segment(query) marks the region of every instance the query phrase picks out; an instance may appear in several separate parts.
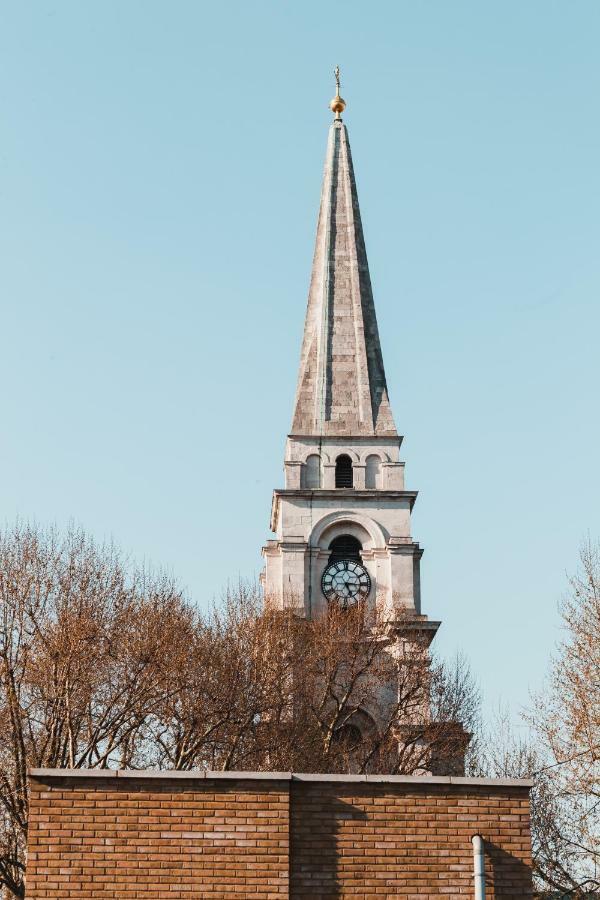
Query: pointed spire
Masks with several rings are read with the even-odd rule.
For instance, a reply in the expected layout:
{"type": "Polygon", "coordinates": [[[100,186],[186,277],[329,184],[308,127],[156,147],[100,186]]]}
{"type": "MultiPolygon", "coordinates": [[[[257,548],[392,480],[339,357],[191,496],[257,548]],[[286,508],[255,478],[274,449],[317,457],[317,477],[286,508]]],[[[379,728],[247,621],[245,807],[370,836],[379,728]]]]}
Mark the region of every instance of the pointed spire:
{"type": "Polygon", "coordinates": [[[326,158],[317,231],[292,429],[292,433],[307,435],[369,435],[388,436],[397,434],[389,403],[348,135],[340,116],[346,105],[339,93],[339,69],[336,69],[337,95],[329,104],[336,117],[330,128],[326,158]]]}

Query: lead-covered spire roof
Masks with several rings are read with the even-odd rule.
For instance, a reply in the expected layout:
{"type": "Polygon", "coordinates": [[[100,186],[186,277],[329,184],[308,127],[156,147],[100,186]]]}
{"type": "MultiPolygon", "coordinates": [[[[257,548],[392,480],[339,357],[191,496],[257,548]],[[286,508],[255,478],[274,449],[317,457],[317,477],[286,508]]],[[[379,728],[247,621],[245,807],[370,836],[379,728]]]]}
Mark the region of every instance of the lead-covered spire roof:
{"type": "Polygon", "coordinates": [[[335,115],[329,133],[313,262],[292,428],[292,433],[299,435],[364,435],[393,436],[397,434],[390,408],[347,129],[339,116],[346,106],[339,93],[339,70],[336,70],[337,93],[330,106],[335,115]]]}

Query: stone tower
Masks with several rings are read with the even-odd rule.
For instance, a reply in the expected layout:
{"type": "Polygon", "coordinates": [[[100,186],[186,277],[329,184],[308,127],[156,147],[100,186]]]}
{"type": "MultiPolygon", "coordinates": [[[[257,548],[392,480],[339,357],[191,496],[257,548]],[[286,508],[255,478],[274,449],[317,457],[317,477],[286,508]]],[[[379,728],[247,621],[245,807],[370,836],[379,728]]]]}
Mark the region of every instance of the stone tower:
{"type": "Polygon", "coordinates": [[[411,536],[411,512],[418,493],[404,489],[404,464],[400,459],[401,441],[393,419],[387,388],[347,129],[340,117],[345,105],[339,94],[330,104],[335,116],[329,132],[314,253],[292,426],[285,450],[285,488],[274,490],[270,525],[277,538],[266,542],[263,581],[266,600],[276,606],[290,607],[306,618],[321,615],[332,601],[348,605],[362,599],[380,620],[391,623],[409,618],[413,626],[434,635],[439,623],[430,621],[421,612],[420,571],[421,549],[411,536]]]}

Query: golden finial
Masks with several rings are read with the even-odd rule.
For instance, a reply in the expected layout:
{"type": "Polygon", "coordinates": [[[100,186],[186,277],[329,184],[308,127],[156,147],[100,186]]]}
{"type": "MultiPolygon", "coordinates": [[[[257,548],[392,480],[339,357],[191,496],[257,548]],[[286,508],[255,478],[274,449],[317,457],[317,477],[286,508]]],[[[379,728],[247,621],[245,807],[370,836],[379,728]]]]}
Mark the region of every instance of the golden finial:
{"type": "Polygon", "coordinates": [[[347,105],[340,95],[340,72],[339,65],[334,68],[334,74],[336,81],[336,96],[331,101],[329,105],[331,110],[334,112],[336,121],[341,119],[341,114],[347,105]]]}

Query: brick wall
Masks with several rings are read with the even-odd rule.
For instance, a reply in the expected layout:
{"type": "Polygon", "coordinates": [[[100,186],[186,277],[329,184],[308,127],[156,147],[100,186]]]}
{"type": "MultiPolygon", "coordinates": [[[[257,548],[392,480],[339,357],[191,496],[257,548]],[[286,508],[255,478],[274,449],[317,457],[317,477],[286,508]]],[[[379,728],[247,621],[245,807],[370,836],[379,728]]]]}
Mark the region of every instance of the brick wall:
{"type": "Polygon", "coordinates": [[[31,804],[26,898],[198,898],[278,898],[391,897],[418,898],[473,896],[471,836],[479,832],[485,837],[488,898],[531,897],[528,782],[452,778],[354,777],[243,773],[95,773],[35,769],[31,774],[31,804]]]}
{"type": "Polygon", "coordinates": [[[478,832],[485,838],[487,898],[531,897],[529,801],[527,788],[484,780],[420,778],[366,783],[320,782],[291,782],[291,879],[293,897],[401,897],[408,898],[473,896],[473,863],[472,836],[478,832]]]}
{"type": "Polygon", "coordinates": [[[27,898],[134,898],[251,897],[258,900],[288,897],[289,782],[251,779],[130,778],[107,773],[107,777],[32,777],[27,876],[27,898]]]}

